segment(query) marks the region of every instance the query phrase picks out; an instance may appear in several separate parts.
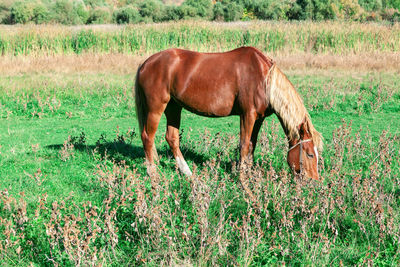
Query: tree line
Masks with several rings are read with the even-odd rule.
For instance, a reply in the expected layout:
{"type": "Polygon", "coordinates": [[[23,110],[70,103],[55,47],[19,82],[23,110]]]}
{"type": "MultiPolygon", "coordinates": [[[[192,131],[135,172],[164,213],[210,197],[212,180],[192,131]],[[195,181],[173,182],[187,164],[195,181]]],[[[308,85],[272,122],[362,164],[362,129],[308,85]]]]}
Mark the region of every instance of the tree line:
{"type": "Polygon", "coordinates": [[[7,24],[21,24],[32,23],[36,24],[53,23],[71,25],[116,23],[121,24],[172,21],[187,19],[201,19],[217,21],[276,20],[333,20],[337,19],[359,21],[387,21],[396,22],[400,21],[400,0],[284,0],[280,1],[270,0],[198,0],[172,1],[150,0],[19,0],[1,0],[0,5],[0,23],[7,24]]]}

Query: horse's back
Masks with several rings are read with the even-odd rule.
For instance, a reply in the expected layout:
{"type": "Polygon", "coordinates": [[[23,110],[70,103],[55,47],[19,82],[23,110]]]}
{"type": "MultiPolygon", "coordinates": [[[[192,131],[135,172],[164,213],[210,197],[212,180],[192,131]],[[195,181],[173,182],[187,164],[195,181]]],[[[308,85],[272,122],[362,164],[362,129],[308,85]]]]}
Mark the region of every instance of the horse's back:
{"type": "Polygon", "coordinates": [[[225,116],[237,113],[237,109],[244,105],[248,105],[250,103],[240,103],[241,101],[248,102],[250,98],[254,98],[254,90],[262,84],[265,78],[266,67],[265,57],[261,52],[254,48],[250,47],[244,47],[222,53],[202,53],[180,49],[169,49],[155,54],[146,60],[142,66],[139,73],[139,81],[150,98],[162,98],[164,102],[168,102],[171,97],[178,103],[187,109],[199,114],[210,116],[225,116]],[[237,99],[240,94],[242,99],[237,99]]]}

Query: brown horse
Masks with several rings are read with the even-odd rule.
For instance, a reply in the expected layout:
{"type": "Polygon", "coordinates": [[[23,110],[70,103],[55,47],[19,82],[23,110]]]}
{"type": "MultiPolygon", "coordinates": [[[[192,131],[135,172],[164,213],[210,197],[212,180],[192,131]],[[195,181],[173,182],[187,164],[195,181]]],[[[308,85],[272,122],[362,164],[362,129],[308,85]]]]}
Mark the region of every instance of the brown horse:
{"type": "Polygon", "coordinates": [[[166,139],[175,158],[180,171],[187,175],[192,174],[179,148],[179,131],[182,107],[197,114],[210,117],[220,117],[234,115],[240,115],[240,158],[241,162],[253,156],[259,131],[265,117],[275,113],[279,119],[289,142],[289,148],[287,160],[295,172],[302,172],[308,177],[319,180],[318,169],[318,154],[317,149],[322,150],[322,142],[320,134],[316,131],[311,122],[310,117],[304,106],[301,98],[291,83],[271,59],[255,48],[251,47],[244,47],[223,53],[201,53],[178,49],[169,49],[153,55],[146,60],[139,68],[136,75],[135,96],[137,116],[146,158],[148,174],[155,171],[154,160],[158,157],[154,144],[155,135],[162,113],[166,115],[167,122],[166,139]]]}

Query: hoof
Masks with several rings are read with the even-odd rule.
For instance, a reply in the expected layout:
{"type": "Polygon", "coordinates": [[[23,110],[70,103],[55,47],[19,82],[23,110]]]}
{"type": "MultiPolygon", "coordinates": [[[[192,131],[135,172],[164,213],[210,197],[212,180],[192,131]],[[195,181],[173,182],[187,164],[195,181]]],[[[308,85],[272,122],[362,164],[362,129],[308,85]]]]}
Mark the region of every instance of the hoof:
{"type": "Polygon", "coordinates": [[[179,169],[184,175],[188,176],[192,176],[192,173],[189,167],[186,162],[183,158],[177,157],[176,160],[179,169]]]}

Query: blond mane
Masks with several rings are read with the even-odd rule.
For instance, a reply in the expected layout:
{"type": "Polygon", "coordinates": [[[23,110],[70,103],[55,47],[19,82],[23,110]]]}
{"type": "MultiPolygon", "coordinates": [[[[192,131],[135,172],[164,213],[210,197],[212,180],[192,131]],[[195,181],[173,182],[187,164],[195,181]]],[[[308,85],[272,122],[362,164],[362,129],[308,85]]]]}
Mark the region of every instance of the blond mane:
{"type": "Polygon", "coordinates": [[[274,63],[270,69],[266,79],[267,93],[269,88],[270,103],[276,114],[280,119],[290,140],[299,139],[300,137],[298,126],[304,122],[305,127],[312,137],[314,145],[320,150],[322,150],[323,144],[321,135],[313,126],[310,116],[305,108],[301,97],[295,89],[293,85],[276,65],[274,63]]]}

